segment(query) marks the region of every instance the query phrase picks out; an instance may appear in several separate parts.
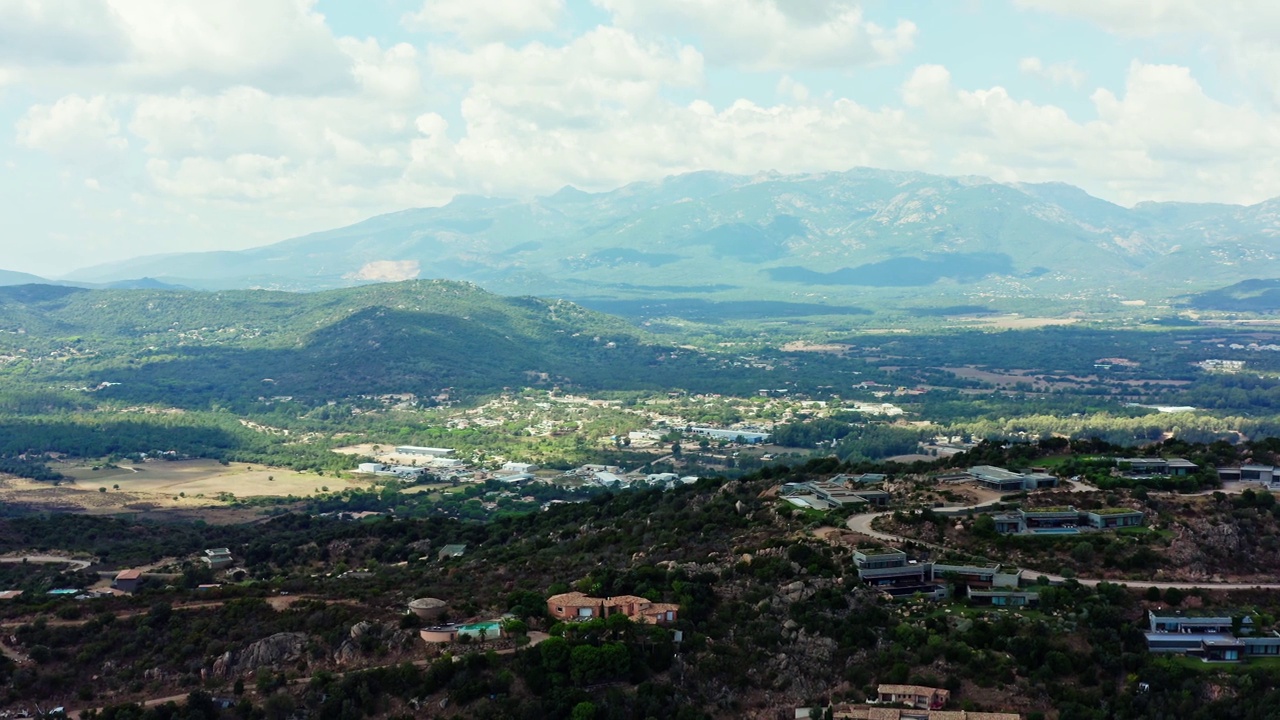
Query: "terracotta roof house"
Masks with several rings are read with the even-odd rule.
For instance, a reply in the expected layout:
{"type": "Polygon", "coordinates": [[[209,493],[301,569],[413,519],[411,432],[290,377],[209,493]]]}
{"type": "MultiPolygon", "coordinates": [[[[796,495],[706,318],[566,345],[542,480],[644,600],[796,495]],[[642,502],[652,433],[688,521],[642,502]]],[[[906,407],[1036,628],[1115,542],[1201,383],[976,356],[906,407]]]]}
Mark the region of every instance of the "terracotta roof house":
{"type": "Polygon", "coordinates": [[[548,613],[559,620],[586,620],[596,618],[601,618],[620,613],[638,622],[662,625],[674,623],[678,617],[679,605],[668,603],[656,603],[642,597],[628,595],[603,598],[594,598],[579,592],[572,592],[553,596],[547,600],[548,613]]]}
{"type": "Polygon", "coordinates": [[[877,689],[879,702],[886,704],[902,704],[921,709],[941,710],[949,700],[950,694],[948,690],[923,686],[882,684],[877,689]]]}
{"type": "Polygon", "coordinates": [[[889,708],[865,705],[834,705],[832,717],[836,720],[1022,720],[1022,715],[1015,713],[932,710],[889,708]]]}
{"type": "Polygon", "coordinates": [[[142,571],[137,569],[127,569],[118,573],[112,584],[113,587],[123,592],[132,593],[136,591],[141,579],[142,571]]]}

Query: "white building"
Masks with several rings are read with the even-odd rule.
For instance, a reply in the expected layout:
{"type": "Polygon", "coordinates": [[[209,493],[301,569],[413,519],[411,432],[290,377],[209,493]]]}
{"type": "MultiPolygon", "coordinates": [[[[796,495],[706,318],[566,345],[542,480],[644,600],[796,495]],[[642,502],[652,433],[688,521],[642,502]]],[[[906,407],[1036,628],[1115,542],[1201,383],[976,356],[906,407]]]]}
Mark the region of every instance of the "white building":
{"type": "Polygon", "coordinates": [[[691,427],[690,432],[717,440],[723,440],[731,442],[741,442],[745,444],[756,444],[767,442],[771,436],[769,433],[741,430],[726,429],[703,427],[691,427]]]}
{"type": "Polygon", "coordinates": [[[401,455],[414,455],[436,457],[444,457],[453,454],[454,449],[414,446],[396,446],[395,453],[401,455]]]}
{"type": "Polygon", "coordinates": [[[505,473],[522,474],[531,473],[539,469],[537,465],[531,463],[507,462],[502,467],[501,472],[505,473]]]}
{"type": "Polygon", "coordinates": [[[357,471],[361,473],[372,474],[378,473],[383,471],[387,468],[383,463],[360,463],[358,467],[357,471]]]}

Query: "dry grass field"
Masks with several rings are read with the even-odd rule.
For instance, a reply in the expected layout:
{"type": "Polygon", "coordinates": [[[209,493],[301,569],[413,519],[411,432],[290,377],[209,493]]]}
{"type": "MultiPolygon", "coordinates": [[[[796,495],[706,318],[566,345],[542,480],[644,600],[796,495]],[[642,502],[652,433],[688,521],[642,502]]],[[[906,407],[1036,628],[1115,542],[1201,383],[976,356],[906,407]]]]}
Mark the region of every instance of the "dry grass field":
{"type": "Polygon", "coordinates": [[[228,492],[237,498],[307,496],[354,487],[369,487],[371,483],[241,463],[222,464],[211,460],[157,461],[95,470],[92,463],[69,464],[55,468],[74,480],[55,487],[50,483],[0,476],[0,502],[29,507],[95,514],[111,514],[123,512],[186,511],[215,511],[227,504],[219,497],[228,492]]]}

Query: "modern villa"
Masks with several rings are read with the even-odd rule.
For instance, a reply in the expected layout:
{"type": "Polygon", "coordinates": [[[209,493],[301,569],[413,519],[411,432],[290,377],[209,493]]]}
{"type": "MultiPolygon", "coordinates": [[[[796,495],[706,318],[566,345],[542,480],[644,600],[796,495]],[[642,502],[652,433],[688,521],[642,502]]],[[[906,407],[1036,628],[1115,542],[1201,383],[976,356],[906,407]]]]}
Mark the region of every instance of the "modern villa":
{"type": "Polygon", "coordinates": [[[996,531],[1001,534],[1077,534],[1081,528],[1097,530],[1111,530],[1142,525],[1146,516],[1142,511],[1125,508],[1104,508],[1092,510],[1079,510],[1072,506],[1020,509],[992,515],[996,531]]]}

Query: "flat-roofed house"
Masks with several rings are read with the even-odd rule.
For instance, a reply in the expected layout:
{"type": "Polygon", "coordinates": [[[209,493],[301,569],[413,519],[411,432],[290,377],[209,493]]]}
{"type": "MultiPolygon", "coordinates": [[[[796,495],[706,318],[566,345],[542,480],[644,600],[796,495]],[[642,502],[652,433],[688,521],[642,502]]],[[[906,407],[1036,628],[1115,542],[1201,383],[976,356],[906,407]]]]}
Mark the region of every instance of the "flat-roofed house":
{"type": "Polygon", "coordinates": [[[1057,487],[1058,483],[1058,477],[1044,472],[1020,473],[989,465],[969,467],[968,474],[981,485],[995,491],[1008,493],[1057,487]]]}
{"type": "Polygon", "coordinates": [[[1084,515],[1089,526],[1099,529],[1111,529],[1125,527],[1134,527],[1142,525],[1145,517],[1143,512],[1124,508],[1104,508],[1085,512],[1084,515]]]}
{"type": "Polygon", "coordinates": [[[231,566],[233,558],[229,549],[225,548],[214,548],[210,549],[206,549],[201,559],[212,568],[216,570],[231,566]]]}
{"type": "Polygon", "coordinates": [[[904,552],[885,548],[859,548],[854,550],[854,561],[858,571],[858,578],[869,585],[893,595],[909,595],[919,592],[934,592],[936,588],[931,584],[931,578],[927,577],[927,566],[909,561],[904,552]]]}
{"type": "Polygon", "coordinates": [[[1140,476],[1144,475],[1167,476],[1188,476],[1198,471],[1199,465],[1182,458],[1116,458],[1117,464],[1124,464],[1127,468],[1127,474],[1140,476]]]}

